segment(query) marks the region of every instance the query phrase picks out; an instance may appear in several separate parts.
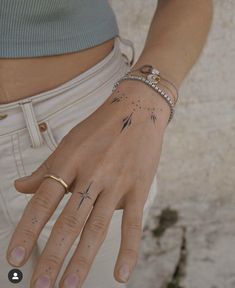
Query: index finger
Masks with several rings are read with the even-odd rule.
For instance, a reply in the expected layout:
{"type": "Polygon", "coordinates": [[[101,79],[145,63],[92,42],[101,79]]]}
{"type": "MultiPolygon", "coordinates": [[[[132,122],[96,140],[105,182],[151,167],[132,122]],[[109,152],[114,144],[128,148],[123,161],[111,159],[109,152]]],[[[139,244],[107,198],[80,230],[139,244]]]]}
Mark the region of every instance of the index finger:
{"type": "MultiPolygon", "coordinates": [[[[21,266],[27,261],[38,238],[41,231],[53,213],[56,208],[63,197],[65,192],[65,188],[58,182],[50,178],[45,178],[42,182],[35,194],[32,197],[28,203],[20,220],[11,238],[10,243],[8,247],[7,254],[7,260],[11,265],[16,266],[21,266]]],[[[68,184],[70,183],[66,181],[68,184]]]]}

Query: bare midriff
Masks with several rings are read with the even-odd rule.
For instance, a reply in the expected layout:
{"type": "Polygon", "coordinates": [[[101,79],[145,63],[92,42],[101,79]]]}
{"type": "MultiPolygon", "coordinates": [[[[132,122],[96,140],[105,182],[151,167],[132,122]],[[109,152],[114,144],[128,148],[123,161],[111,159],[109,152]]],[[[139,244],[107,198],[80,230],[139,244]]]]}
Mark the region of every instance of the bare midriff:
{"type": "Polygon", "coordinates": [[[114,38],[113,38],[99,45],[86,49],[77,52],[55,55],[36,57],[14,58],[0,58],[0,104],[8,103],[35,95],[48,90],[53,89],[79,75],[96,64],[108,55],[114,47],[114,38]]]}

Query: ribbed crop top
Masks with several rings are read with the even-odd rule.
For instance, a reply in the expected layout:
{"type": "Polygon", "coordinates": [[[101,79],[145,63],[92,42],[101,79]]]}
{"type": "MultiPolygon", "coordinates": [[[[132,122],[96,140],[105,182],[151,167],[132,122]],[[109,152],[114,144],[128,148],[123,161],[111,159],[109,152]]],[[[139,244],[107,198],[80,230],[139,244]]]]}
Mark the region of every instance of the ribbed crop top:
{"type": "Polygon", "coordinates": [[[78,51],[87,48],[100,44],[110,39],[119,34],[119,31],[115,15],[107,0],[0,0],[0,57],[6,58],[31,57],[61,54],[78,51]]]}

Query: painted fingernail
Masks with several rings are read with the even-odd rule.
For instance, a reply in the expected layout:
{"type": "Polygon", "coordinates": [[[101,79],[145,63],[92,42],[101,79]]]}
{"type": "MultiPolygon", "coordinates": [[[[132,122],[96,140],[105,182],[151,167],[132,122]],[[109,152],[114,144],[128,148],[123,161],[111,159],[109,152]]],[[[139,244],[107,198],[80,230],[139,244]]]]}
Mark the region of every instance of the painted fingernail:
{"type": "Polygon", "coordinates": [[[25,248],[21,246],[17,246],[19,247],[16,247],[11,251],[9,259],[10,263],[14,265],[18,265],[21,264],[25,257],[25,248]]]}
{"type": "Polygon", "coordinates": [[[75,274],[69,274],[69,276],[65,279],[64,283],[64,287],[67,288],[76,288],[79,286],[77,286],[79,282],[79,279],[77,275],[75,274]]]}
{"type": "Polygon", "coordinates": [[[127,264],[123,264],[120,269],[119,271],[119,275],[121,279],[121,280],[126,282],[128,280],[129,274],[129,266],[127,264]]]}
{"type": "Polygon", "coordinates": [[[49,288],[50,286],[50,279],[47,275],[43,275],[39,277],[36,283],[35,288],[49,288]]]}

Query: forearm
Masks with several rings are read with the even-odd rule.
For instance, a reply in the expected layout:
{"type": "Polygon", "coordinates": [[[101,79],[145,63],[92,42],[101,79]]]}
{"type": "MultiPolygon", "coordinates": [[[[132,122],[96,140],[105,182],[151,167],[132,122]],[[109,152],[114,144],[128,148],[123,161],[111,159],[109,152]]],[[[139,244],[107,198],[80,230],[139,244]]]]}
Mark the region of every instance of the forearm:
{"type": "Polygon", "coordinates": [[[212,0],[159,0],[158,6],[152,20],[146,40],[144,48],[138,60],[132,68],[133,69],[137,68],[144,64],[151,64],[157,68],[170,80],[175,83],[178,88],[185,77],[199,56],[206,40],[211,23],[213,13],[212,0]]]}

